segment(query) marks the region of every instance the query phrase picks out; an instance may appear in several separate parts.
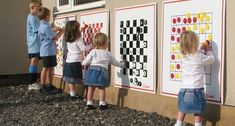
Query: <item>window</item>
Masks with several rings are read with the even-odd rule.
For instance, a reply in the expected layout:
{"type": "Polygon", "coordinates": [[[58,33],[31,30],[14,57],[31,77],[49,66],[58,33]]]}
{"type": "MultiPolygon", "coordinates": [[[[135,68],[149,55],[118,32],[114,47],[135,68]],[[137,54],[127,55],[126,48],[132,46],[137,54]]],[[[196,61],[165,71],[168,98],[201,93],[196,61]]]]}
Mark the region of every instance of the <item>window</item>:
{"type": "Polygon", "coordinates": [[[59,10],[70,9],[71,7],[71,5],[70,0],[57,0],[57,9],[59,10]]]}
{"type": "Polygon", "coordinates": [[[81,10],[96,8],[100,7],[104,7],[106,2],[105,1],[107,0],[57,0],[57,6],[58,12],[54,13],[56,14],[65,13],[81,10]]]}
{"type": "Polygon", "coordinates": [[[74,6],[84,4],[90,3],[100,1],[102,0],[74,0],[74,6]]]}
{"type": "Polygon", "coordinates": [[[69,5],[69,0],[59,0],[59,6],[69,5]]]}

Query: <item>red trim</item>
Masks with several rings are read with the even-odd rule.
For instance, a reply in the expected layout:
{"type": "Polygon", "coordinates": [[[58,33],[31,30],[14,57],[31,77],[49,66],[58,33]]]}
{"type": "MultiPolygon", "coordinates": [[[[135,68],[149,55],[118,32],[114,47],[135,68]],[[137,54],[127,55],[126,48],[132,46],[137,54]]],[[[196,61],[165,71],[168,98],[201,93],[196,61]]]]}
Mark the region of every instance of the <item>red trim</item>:
{"type": "Polygon", "coordinates": [[[152,91],[150,92],[154,93],[154,90],[150,90],[146,89],[138,88],[130,86],[126,86],[117,84],[113,84],[115,85],[113,86],[124,87],[132,89],[136,89],[146,91],[152,91]]]}
{"type": "Polygon", "coordinates": [[[223,85],[222,86],[223,81],[222,83],[223,77],[222,79],[222,74],[223,70],[222,72],[223,68],[221,67],[223,67],[223,63],[224,57],[223,58],[224,52],[224,48],[223,50],[224,46],[224,37],[223,39],[224,35],[224,0],[222,0],[222,22],[221,31],[222,29],[221,36],[221,58],[220,69],[220,100],[221,102],[221,97],[223,97],[222,92],[222,88],[221,88],[223,85]]]}
{"type": "Polygon", "coordinates": [[[103,10],[105,11],[99,11],[87,13],[80,14],[80,16],[83,16],[96,14],[100,13],[109,12],[108,10],[103,10]]]}
{"type": "Polygon", "coordinates": [[[76,16],[75,15],[71,15],[69,16],[59,16],[54,19],[56,20],[66,18],[75,17],[76,19],[76,16]]]}
{"type": "Polygon", "coordinates": [[[190,0],[177,0],[175,1],[164,2],[163,0],[163,4],[169,3],[173,3],[186,1],[192,1],[190,0]]]}
{"type": "MultiPolygon", "coordinates": [[[[162,62],[161,60],[162,63],[161,66],[162,66],[160,71],[162,72],[160,73],[163,73],[163,55],[164,51],[163,53],[164,41],[164,9],[165,11],[164,6],[165,3],[163,3],[163,9],[162,13],[163,17],[161,18],[163,19],[162,22],[162,39],[161,37],[162,41],[161,39],[162,43],[162,47],[161,50],[162,54],[161,58],[162,62]]],[[[160,88],[161,92],[160,90],[161,93],[163,89],[163,75],[164,74],[160,74],[160,88]]]]}
{"type": "Polygon", "coordinates": [[[169,95],[178,96],[177,94],[170,93],[166,92],[162,92],[161,90],[162,95],[163,94],[169,95]]]}
{"type": "Polygon", "coordinates": [[[154,6],[154,8],[156,4],[152,3],[153,4],[140,5],[128,7],[119,8],[115,9],[115,11],[126,10],[130,9],[139,8],[151,6],[154,6]]]}
{"type": "Polygon", "coordinates": [[[219,101],[207,99],[207,101],[214,102],[221,103],[221,97],[219,101]]]}

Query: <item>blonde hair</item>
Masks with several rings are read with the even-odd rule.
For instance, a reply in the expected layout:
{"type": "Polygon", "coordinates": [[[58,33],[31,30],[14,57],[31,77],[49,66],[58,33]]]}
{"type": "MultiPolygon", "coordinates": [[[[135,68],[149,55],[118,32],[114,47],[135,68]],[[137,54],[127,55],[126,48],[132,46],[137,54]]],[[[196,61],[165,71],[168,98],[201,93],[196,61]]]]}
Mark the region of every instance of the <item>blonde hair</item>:
{"type": "Polygon", "coordinates": [[[94,46],[96,49],[100,49],[106,46],[106,45],[108,41],[108,36],[106,34],[102,33],[97,33],[94,37],[93,42],[94,46]]]}
{"type": "Polygon", "coordinates": [[[181,43],[180,41],[181,47],[181,53],[185,55],[186,54],[195,54],[197,52],[199,44],[199,40],[198,36],[195,32],[188,30],[186,31],[181,33],[180,37],[181,43]]]}
{"type": "Polygon", "coordinates": [[[29,8],[32,9],[34,8],[32,7],[38,6],[36,5],[41,6],[42,6],[42,4],[41,0],[31,0],[29,4],[29,8]]]}
{"type": "Polygon", "coordinates": [[[42,7],[38,14],[39,19],[42,20],[46,18],[46,17],[50,15],[50,10],[48,8],[42,7]]]}

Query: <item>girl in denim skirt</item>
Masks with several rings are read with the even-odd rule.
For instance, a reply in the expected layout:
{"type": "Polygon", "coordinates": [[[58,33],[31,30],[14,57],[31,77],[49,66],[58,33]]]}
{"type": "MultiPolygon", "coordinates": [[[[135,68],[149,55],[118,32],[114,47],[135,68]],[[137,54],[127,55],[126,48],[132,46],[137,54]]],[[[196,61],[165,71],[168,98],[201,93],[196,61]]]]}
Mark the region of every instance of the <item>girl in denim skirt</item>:
{"type": "Polygon", "coordinates": [[[186,113],[193,113],[194,115],[195,122],[195,126],[202,126],[202,114],[205,112],[206,108],[206,102],[204,90],[204,84],[203,80],[204,74],[204,66],[207,65],[214,63],[215,59],[212,51],[212,47],[211,44],[205,44],[203,43],[198,49],[199,45],[199,39],[196,33],[192,31],[186,31],[181,33],[180,37],[181,43],[181,52],[183,56],[182,59],[182,86],[178,94],[178,108],[179,110],[177,120],[175,126],[181,126],[183,125],[183,121],[186,113]]]}
{"type": "Polygon", "coordinates": [[[68,51],[66,61],[64,66],[63,75],[63,79],[69,86],[70,98],[72,99],[79,98],[83,98],[76,95],[75,84],[82,84],[82,76],[83,78],[81,62],[83,61],[83,53],[87,51],[91,50],[93,44],[85,45],[81,37],[80,26],[80,24],[76,21],[69,21],[68,23],[67,21],[65,28],[64,39],[67,43],[67,49],[68,51]]]}
{"type": "Polygon", "coordinates": [[[85,80],[84,85],[87,85],[88,87],[87,102],[87,108],[88,110],[95,109],[93,101],[93,97],[95,89],[97,86],[99,89],[99,109],[103,110],[108,108],[105,101],[105,88],[108,87],[109,87],[110,83],[109,79],[108,68],[109,63],[119,67],[124,67],[125,65],[125,63],[123,62],[119,62],[112,56],[111,52],[107,51],[108,43],[108,38],[106,34],[102,33],[98,33],[94,36],[93,45],[94,45],[94,49],[90,52],[82,63],[82,65],[89,65],[90,63],[90,66],[87,71],[85,80]]]}

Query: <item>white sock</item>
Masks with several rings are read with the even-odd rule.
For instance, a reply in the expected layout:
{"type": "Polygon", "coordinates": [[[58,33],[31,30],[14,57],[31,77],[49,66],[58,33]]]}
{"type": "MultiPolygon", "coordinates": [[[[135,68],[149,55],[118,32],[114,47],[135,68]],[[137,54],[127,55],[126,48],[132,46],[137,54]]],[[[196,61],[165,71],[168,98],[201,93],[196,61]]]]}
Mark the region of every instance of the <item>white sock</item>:
{"type": "Polygon", "coordinates": [[[94,105],[93,100],[87,100],[87,105],[94,105]]]}
{"type": "Polygon", "coordinates": [[[76,94],[76,92],[74,91],[70,91],[70,96],[75,96],[76,94]]]}
{"type": "Polygon", "coordinates": [[[202,126],[202,122],[197,122],[199,123],[195,123],[195,126],[202,126]]]}
{"type": "Polygon", "coordinates": [[[106,102],[105,101],[99,101],[99,105],[104,105],[102,106],[106,105],[106,102]]]}
{"type": "Polygon", "coordinates": [[[179,120],[177,120],[176,124],[173,126],[183,126],[183,122],[179,120]]]}

